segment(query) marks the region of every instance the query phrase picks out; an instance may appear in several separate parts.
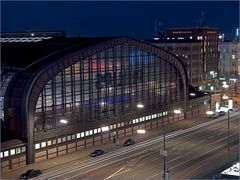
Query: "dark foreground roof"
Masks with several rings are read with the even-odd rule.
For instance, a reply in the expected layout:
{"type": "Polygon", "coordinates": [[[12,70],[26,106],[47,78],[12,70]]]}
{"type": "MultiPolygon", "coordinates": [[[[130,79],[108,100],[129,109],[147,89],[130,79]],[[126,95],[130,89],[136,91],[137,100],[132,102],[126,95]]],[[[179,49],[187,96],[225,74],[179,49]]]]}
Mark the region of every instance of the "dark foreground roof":
{"type": "Polygon", "coordinates": [[[199,91],[195,88],[193,86],[189,85],[189,95],[189,100],[198,98],[206,96],[210,96],[201,91],[199,91]],[[192,96],[190,95],[191,93],[196,95],[192,96]]]}
{"type": "Polygon", "coordinates": [[[6,68],[10,68],[17,69],[21,68],[24,69],[33,63],[39,60],[40,59],[50,55],[57,52],[65,51],[74,47],[85,47],[108,40],[114,38],[106,37],[102,38],[95,37],[97,38],[72,38],[59,37],[37,42],[15,43],[2,43],[1,46],[1,61],[2,61],[1,65],[3,69],[6,68]]]}

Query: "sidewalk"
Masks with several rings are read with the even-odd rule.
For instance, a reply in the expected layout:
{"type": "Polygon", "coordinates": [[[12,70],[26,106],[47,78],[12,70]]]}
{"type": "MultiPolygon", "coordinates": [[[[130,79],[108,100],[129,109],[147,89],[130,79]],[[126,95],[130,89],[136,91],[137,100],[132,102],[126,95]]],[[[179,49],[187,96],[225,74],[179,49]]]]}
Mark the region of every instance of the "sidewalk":
{"type": "MultiPolygon", "coordinates": [[[[75,162],[79,161],[80,159],[85,160],[87,159],[90,152],[95,148],[93,147],[86,149],[65,155],[56,157],[57,158],[50,159],[32,164],[17,169],[11,170],[7,172],[3,172],[1,175],[1,179],[14,179],[18,178],[21,174],[27,170],[32,168],[36,169],[40,169],[43,173],[47,170],[49,171],[50,169],[63,166],[63,167],[67,165],[68,164],[72,164],[75,162]]],[[[107,152],[115,150],[122,147],[123,142],[130,137],[136,141],[136,143],[143,141],[156,136],[162,135],[162,126],[160,127],[155,129],[149,130],[144,134],[135,134],[131,136],[127,136],[122,138],[119,138],[118,141],[120,143],[112,143],[110,140],[109,143],[100,145],[99,147],[105,149],[107,152]]],[[[208,118],[207,119],[206,115],[200,115],[195,117],[194,117],[175,122],[176,123],[172,124],[165,125],[166,131],[166,133],[180,129],[184,129],[192,126],[198,124],[208,121],[212,120],[208,118]]],[[[135,162],[134,160],[130,162],[133,167],[135,162]]]]}

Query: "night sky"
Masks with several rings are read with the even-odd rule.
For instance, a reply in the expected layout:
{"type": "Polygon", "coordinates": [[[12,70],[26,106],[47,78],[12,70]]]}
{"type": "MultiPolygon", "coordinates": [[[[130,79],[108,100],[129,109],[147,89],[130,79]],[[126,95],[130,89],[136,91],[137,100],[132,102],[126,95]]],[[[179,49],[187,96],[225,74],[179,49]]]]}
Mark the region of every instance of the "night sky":
{"type": "Polygon", "coordinates": [[[37,2],[31,1],[21,2],[5,1],[1,3],[1,32],[16,32],[30,30],[36,31],[59,30],[65,30],[68,36],[126,36],[143,39],[153,37],[154,33],[155,18],[162,22],[164,28],[197,27],[197,19],[201,17],[201,12],[205,12],[205,25],[209,27],[214,27],[219,28],[221,32],[225,33],[225,36],[234,36],[235,30],[239,25],[239,1],[201,1],[197,2],[187,1],[154,1],[150,2],[138,1],[121,1],[117,2],[111,1],[102,2],[84,1],[74,1],[70,2],[64,1],[41,1],[37,2]]]}

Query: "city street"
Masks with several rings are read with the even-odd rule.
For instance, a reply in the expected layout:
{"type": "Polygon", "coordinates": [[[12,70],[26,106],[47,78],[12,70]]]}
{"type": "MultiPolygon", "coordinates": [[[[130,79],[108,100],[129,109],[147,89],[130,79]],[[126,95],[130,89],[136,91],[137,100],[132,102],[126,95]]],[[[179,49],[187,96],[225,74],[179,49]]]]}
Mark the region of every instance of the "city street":
{"type": "MultiPolygon", "coordinates": [[[[163,138],[160,130],[159,132],[159,136],[136,144],[132,146],[109,152],[102,156],[94,158],[87,158],[83,161],[79,161],[67,166],[44,171],[43,175],[39,178],[48,179],[106,179],[159,179],[163,173],[163,159],[160,155],[159,150],[163,148],[163,138]]],[[[182,129],[166,134],[166,148],[168,151],[168,155],[166,165],[171,171],[171,177],[174,179],[183,178],[188,178],[199,173],[201,171],[209,169],[213,166],[218,164],[219,156],[227,160],[232,155],[237,155],[237,146],[239,145],[234,143],[230,149],[231,153],[227,153],[227,116],[224,116],[191,128],[186,129],[182,129]]],[[[230,127],[231,132],[230,135],[231,142],[235,141],[238,142],[239,132],[239,112],[232,113],[230,127]]]]}

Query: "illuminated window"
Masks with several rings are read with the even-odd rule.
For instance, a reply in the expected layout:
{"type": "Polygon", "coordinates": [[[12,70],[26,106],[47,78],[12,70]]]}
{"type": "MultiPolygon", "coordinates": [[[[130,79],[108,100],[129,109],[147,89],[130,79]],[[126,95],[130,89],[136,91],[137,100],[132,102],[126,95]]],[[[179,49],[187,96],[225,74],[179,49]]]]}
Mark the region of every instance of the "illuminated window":
{"type": "Polygon", "coordinates": [[[138,121],[140,120],[136,119],[136,123],[140,122],[138,121]]]}
{"type": "Polygon", "coordinates": [[[26,151],[26,147],[24,145],[21,150],[23,152],[25,152],[26,151]]]}
{"type": "Polygon", "coordinates": [[[146,120],[148,120],[148,116],[146,116],[146,120]]]}
{"type": "Polygon", "coordinates": [[[66,141],[66,137],[62,137],[62,142],[65,142],[66,141]]]}
{"type": "Polygon", "coordinates": [[[93,134],[93,130],[90,130],[89,133],[89,135],[92,135],[93,134]]]}
{"type": "Polygon", "coordinates": [[[235,59],[235,55],[232,55],[232,59],[235,59]]]}
{"type": "Polygon", "coordinates": [[[124,122],[122,122],[121,124],[122,128],[124,126],[124,122]]]}
{"type": "Polygon", "coordinates": [[[51,146],[52,145],[52,141],[50,140],[47,141],[48,146],[51,146]]]}
{"type": "Polygon", "coordinates": [[[77,138],[80,138],[80,133],[77,133],[77,138]]]}
{"type": "Polygon", "coordinates": [[[71,140],[71,136],[68,136],[67,139],[69,142],[71,140]]]}
{"type": "Polygon", "coordinates": [[[58,143],[61,143],[61,138],[58,138],[58,143]]]}
{"type": "Polygon", "coordinates": [[[133,123],[134,125],[136,122],[134,118],[133,123]]]}
{"type": "Polygon", "coordinates": [[[74,138],[75,140],[75,134],[74,134],[71,136],[73,140],[74,138]]]}
{"type": "Polygon", "coordinates": [[[9,156],[9,152],[8,151],[4,151],[4,157],[8,157],[9,156]]]}
{"type": "Polygon", "coordinates": [[[35,145],[35,149],[39,149],[40,148],[40,144],[38,143],[36,144],[35,145]]]}
{"type": "Polygon", "coordinates": [[[81,137],[84,137],[84,132],[81,132],[81,137]]]}
{"type": "Polygon", "coordinates": [[[142,118],[140,118],[140,122],[142,122],[142,118]]]}
{"type": "Polygon", "coordinates": [[[3,156],[3,152],[0,153],[0,158],[4,157],[3,156]]]}
{"type": "Polygon", "coordinates": [[[102,132],[101,131],[101,128],[98,128],[98,133],[102,132]]]}
{"type": "MultiPolygon", "coordinates": [[[[21,148],[19,147],[20,148],[16,148],[16,154],[22,153],[21,152],[21,148]]],[[[23,151],[22,150],[22,152],[23,152],[23,151]]]]}
{"type": "Polygon", "coordinates": [[[10,151],[10,155],[14,155],[15,153],[15,149],[11,149],[10,151]]]}
{"type": "Polygon", "coordinates": [[[94,134],[97,134],[97,129],[94,129],[94,134]]]}
{"type": "Polygon", "coordinates": [[[88,136],[89,135],[89,131],[85,131],[86,136],[88,136]]]}
{"type": "Polygon", "coordinates": [[[112,125],[114,126],[114,130],[115,129],[117,125],[116,124],[112,125]]]}
{"type": "Polygon", "coordinates": [[[53,139],[52,141],[52,145],[56,144],[56,139],[53,139]]]}
{"type": "Polygon", "coordinates": [[[46,147],[46,142],[42,142],[41,145],[41,147],[46,147]]]}

